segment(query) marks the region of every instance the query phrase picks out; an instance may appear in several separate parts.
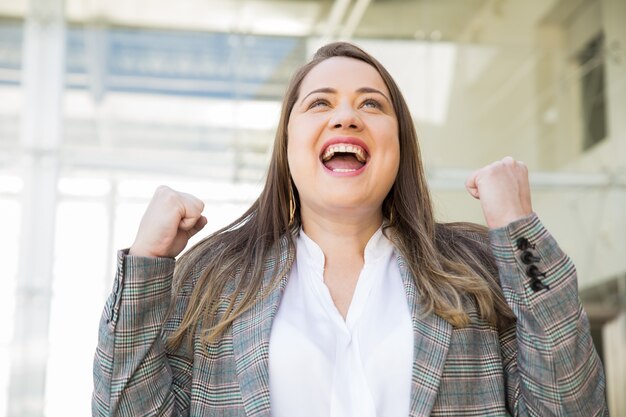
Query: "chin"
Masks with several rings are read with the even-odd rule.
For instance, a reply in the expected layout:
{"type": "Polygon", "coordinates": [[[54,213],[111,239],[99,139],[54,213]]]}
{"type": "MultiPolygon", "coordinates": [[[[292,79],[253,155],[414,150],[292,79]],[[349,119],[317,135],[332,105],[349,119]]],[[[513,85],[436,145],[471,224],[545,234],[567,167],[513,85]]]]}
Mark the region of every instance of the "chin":
{"type": "Polygon", "coordinates": [[[353,213],[357,214],[363,212],[368,212],[374,210],[374,208],[378,208],[378,210],[382,210],[382,202],[378,205],[374,204],[370,201],[366,200],[365,198],[361,199],[353,199],[347,200],[343,197],[342,199],[328,200],[323,203],[322,208],[328,210],[328,212],[338,212],[353,213]]]}

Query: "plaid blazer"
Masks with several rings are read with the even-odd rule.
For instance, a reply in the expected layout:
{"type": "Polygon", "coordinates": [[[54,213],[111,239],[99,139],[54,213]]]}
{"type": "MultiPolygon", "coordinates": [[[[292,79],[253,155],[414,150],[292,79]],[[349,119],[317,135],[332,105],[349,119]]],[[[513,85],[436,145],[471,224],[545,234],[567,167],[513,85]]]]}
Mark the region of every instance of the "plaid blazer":
{"type": "MultiPolygon", "coordinates": [[[[499,330],[481,320],[474,312],[471,326],[456,329],[435,314],[420,316],[419,297],[411,273],[401,256],[398,261],[412,317],[414,337],[414,356],[409,417],[444,416],[454,417],[487,416],[552,416],[575,417],[608,416],[602,367],[591,340],[588,322],[578,298],[575,268],[534,214],[490,233],[490,245],[498,267],[503,293],[517,318],[516,326],[499,330]],[[539,288],[527,274],[528,265],[522,261],[519,238],[525,238],[540,260],[534,265],[544,274],[542,282],[550,288],[539,288]]],[[[268,353],[270,330],[288,277],[265,276],[265,285],[280,278],[280,285],[236,321],[222,339],[209,345],[194,341],[191,347],[169,352],[162,341],[180,323],[195,281],[201,272],[200,266],[175,294],[171,294],[174,260],[132,257],[121,251],[113,290],[103,312],[94,364],[93,415],[128,417],[151,416],[210,416],[267,417],[271,415],[269,394],[268,353]]],[[[267,264],[292,262],[294,254],[284,250],[279,259],[271,259],[267,264]]]]}

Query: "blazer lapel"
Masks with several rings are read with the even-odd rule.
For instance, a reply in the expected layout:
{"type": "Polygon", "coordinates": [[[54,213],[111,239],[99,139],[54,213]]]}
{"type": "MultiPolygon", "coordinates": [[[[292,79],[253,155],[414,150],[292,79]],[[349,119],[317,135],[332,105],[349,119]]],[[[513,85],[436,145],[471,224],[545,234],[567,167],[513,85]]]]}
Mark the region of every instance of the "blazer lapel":
{"type": "Polygon", "coordinates": [[[287,283],[289,270],[294,259],[294,251],[287,250],[286,237],[280,241],[280,254],[279,259],[271,258],[267,264],[268,268],[264,278],[263,289],[270,288],[276,278],[273,274],[273,266],[278,263],[278,271],[285,271],[279,282],[266,297],[260,298],[253,307],[234,321],[232,325],[233,346],[236,371],[246,415],[250,417],[270,417],[269,364],[269,341],[272,322],[277,312],[281,297],[287,283]]]}
{"type": "Polygon", "coordinates": [[[410,417],[426,417],[430,416],[437,394],[451,338],[452,326],[440,317],[433,313],[423,316],[420,311],[420,302],[413,276],[403,258],[398,255],[398,265],[401,273],[412,318],[414,337],[414,355],[410,407],[410,417]]]}
{"type": "MultiPolygon", "coordinates": [[[[279,260],[272,259],[272,267],[278,261],[279,270],[285,271],[278,284],[267,296],[260,300],[249,310],[234,321],[232,326],[233,344],[236,371],[245,410],[248,417],[270,417],[269,376],[269,341],[272,323],[275,316],[288,279],[288,272],[294,260],[295,252],[287,250],[286,239],[282,239],[279,260]]],[[[420,311],[420,303],[413,277],[404,259],[398,255],[398,264],[403,282],[412,318],[414,337],[414,356],[412,378],[410,408],[410,417],[426,417],[430,416],[437,394],[443,371],[451,337],[452,326],[447,322],[435,314],[422,315],[420,311]]],[[[264,278],[264,288],[268,288],[275,278],[270,267],[264,278]]]]}

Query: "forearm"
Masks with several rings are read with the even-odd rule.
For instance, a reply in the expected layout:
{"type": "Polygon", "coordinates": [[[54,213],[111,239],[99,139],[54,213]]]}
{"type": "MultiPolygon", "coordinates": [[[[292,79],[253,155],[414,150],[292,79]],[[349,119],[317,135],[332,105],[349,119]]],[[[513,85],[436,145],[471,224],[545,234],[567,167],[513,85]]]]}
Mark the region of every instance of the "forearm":
{"type": "Polygon", "coordinates": [[[603,371],[589,332],[589,324],[578,297],[576,271],[572,262],[560,249],[555,241],[536,216],[532,215],[499,229],[490,231],[491,246],[497,262],[503,293],[517,319],[515,337],[503,343],[503,355],[509,380],[507,389],[509,398],[509,405],[515,415],[567,416],[590,416],[603,415],[606,411],[603,371]],[[534,266],[541,275],[533,277],[529,270],[534,266]],[[530,252],[535,258],[524,261],[524,252],[530,252]],[[522,244],[521,238],[527,239],[528,245],[522,244]]]}
{"type": "Polygon", "coordinates": [[[94,378],[93,415],[102,416],[118,416],[165,415],[172,414],[174,410],[173,376],[167,358],[162,337],[162,328],[166,319],[171,300],[172,279],[174,267],[174,259],[155,259],[125,256],[122,251],[118,255],[118,270],[114,284],[114,288],[108,300],[100,323],[99,340],[94,363],[94,378]]]}

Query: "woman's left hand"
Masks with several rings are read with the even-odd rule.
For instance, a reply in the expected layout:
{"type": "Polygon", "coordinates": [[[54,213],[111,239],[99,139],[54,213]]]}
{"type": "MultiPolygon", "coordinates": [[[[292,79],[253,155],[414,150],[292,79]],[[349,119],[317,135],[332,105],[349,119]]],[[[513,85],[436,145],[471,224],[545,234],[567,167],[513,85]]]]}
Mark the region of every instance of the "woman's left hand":
{"type": "Polygon", "coordinates": [[[466,188],[473,197],[480,200],[484,216],[489,228],[496,228],[505,226],[514,221],[532,214],[532,209],[527,167],[523,162],[517,161],[510,157],[506,157],[501,160],[497,161],[474,172],[466,181],[466,188]]]}

